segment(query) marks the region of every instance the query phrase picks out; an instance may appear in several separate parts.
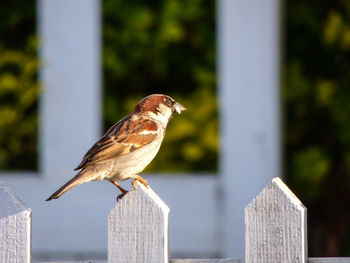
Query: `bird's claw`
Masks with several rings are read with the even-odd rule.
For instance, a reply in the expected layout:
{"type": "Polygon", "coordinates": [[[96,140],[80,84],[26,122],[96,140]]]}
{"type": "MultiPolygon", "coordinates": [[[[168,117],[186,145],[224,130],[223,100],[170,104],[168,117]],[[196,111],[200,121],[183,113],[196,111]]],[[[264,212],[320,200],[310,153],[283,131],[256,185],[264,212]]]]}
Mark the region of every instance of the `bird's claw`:
{"type": "Polygon", "coordinates": [[[116,199],[118,200],[116,201],[118,201],[124,197],[124,195],[129,191],[126,191],[118,195],[116,199]]]}
{"type": "Polygon", "coordinates": [[[141,176],[137,176],[132,182],[132,186],[135,190],[136,188],[137,182],[139,182],[143,184],[146,188],[149,188],[148,183],[148,181],[147,180],[142,178],[141,176]]]}

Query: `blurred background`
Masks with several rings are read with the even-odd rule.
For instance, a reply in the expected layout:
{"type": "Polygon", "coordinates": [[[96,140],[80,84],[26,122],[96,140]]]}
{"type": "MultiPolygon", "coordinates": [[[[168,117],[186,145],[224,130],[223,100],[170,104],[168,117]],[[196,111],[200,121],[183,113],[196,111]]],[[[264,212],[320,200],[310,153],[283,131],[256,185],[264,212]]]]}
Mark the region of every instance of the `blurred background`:
{"type": "MultiPolygon", "coordinates": [[[[284,0],[281,6],[281,58],[280,81],[282,172],[285,181],[308,209],[309,256],[350,256],[350,52],[350,2],[346,0],[332,1],[318,1],[284,0]]],[[[112,0],[102,0],[101,4],[102,82],[103,91],[102,106],[103,131],[129,112],[140,99],[151,93],[166,93],[179,101],[189,109],[188,113],[173,119],[169,125],[162,149],[145,172],[165,172],[210,173],[215,174],[219,172],[220,154],[219,124],[226,120],[219,118],[219,103],[217,87],[217,2],[213,0],[174,0],[154,1],[136,0],[132,1],[112,0]]],[[[35,1],[14,0],[0,2],[1,21],[0,26],[0,170],[5,171],[39,171],[39,97],[42,91],[39,81],[39,69],[43,65],[38,55],[40,40],[37,28],[37,5],[35,1]]]]}

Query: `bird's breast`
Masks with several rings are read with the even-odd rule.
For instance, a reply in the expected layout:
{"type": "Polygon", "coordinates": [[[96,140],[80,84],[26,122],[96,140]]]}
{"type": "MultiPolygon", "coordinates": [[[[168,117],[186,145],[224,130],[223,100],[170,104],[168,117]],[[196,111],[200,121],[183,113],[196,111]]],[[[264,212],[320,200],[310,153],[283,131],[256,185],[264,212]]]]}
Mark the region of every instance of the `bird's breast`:
{"type": "Polygon", "coordinates": [[[124,180],[134,176],[143,171],[146,166],[152,161],[158,152],[162,142],[164,136],[158,136],[153,142],[138,149],[126,155],[117,158],[111,161],[111,168],[112,172],[109,174],[113,174],[117,180],[124,180]]]}

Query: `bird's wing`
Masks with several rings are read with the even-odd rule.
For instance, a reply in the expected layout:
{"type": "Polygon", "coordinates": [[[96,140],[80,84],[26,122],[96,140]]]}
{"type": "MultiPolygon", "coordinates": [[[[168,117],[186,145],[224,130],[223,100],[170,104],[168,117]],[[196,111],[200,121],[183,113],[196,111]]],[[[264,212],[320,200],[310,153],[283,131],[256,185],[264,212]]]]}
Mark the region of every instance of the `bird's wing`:
{"type": "Polygon", "coordinates": [[[156,123],[151,120],[130,114],[111,127],[104,135],[101,139],[94,144],[84,156],[82,161],[75,170],[85,168],[90,165],[99,164],[114,158],[128,154],[150,143],[156,139],[158,126],[156,123]]]}

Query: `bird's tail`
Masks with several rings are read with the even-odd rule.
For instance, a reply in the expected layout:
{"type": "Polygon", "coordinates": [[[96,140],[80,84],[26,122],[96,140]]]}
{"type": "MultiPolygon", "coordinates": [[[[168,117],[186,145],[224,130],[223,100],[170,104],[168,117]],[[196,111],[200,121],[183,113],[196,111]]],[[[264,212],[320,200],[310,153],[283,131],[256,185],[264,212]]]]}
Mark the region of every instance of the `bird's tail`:
{"type": "Polygon", "coordinates": [[[61,196],[76,186],[84,182],[85,182],[84,177],[85,172],[86,171],[82,170],[73,178],[65,184],[60,188],[45,201],[50,201],[50,200],[59,198],[61,196]]]}

